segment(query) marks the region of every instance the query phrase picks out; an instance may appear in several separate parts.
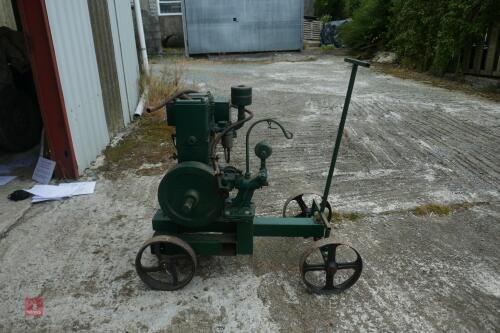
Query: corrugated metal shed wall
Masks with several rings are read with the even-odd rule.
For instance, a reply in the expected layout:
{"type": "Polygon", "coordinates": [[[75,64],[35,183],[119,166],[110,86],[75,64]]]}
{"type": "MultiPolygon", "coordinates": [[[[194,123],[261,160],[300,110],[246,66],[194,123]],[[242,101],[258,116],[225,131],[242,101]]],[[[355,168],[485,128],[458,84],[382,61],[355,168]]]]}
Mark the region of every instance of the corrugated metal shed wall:
{"type": "Polygon", "coordinates": [[[110,14],[108,7],[108,2],[100,0],[88,0],[91,24],[99,73],[108,131],[111,136],[115,134],[124,127],[120,88],[118,80],[117,70],[112,32],[111,33],[110,14]]]}
{"type": "Polygon", "coordinates": [[[208,1],[190,0],[184,0],[184,11],[185,25],[187,29],[188,54],[231,52],[244,52],[290,50],[297,50],[302,48],[303,15],[304,5],[303,0],[212,0],[208,1]]]}
{"type": "Polygon", "coordinates": [[[126,125],[131,121],[132,113],[136,110],[131,110],[129,107],[129,103],[127,93],[127,86],[125,80],[125,70],[121,55],[122,49],[120,41],[120,34],[118,28],[118,22],[116,8],[115,4],[115,0],[108,0],[108,5],[110,16],[110,20],[111,30],[113,38],[113,44],[115,60],[117,65],[116,67],[120,92],[121,103],[124,123],[126,125]]]}
{"type": "Polygon", "coordinates": [[[140,71],[135,39],[134,25],[133,20],[131,7],[129,1],[119,0],[108,0],[110,16],[111,28],[113,36],[118,75],[120,82],[120,89],[122,97],[123,113],[123,117],[125,124],[129,123],[133,117],[134,112],[139,100],[139,87],[140,71]]]}
{"type": "Polygon", "coordinates": [[[108,143],[109,139],[105,116],[100,83],[88,8],[87,0],[73,0],[69,1],[53,0],[46,0],[46,6],[57,62],[58,69],[63,92],[67,115],[74,147],[79,170],[80,173],[90,164],[108,143]]]}
{"type": "Polygon", "coordinates": [[[11,0],[0,0],[0,26],[6,26],[12,29],[17,30],[17,29],[13,12],[11,4],[11,0]]]}

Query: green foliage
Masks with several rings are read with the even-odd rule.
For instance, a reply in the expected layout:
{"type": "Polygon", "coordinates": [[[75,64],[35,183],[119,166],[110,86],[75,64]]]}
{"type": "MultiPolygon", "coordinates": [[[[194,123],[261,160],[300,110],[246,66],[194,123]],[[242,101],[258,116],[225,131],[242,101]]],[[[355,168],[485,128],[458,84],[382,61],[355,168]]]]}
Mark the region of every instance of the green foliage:
{"type": "Polygon", "coordinates": [[[420,70],[426,70],[432,63],[434,55],[434,50],[437,43],[437,31],[439,30],[440,20],[445,11],[446,4],[445,1],[424,0],[393,0],[391,31],[391,39],[389,44],[396,52],[405,65],[420,70]]]}
{"type": "Polygon", "coordinates": [[[390,12],[391,2],[386,0],[364,0],[359,8],[354,12],[353,21],[346,24],[341,28],[342,38],[343,42],[357,52],[367,53],[371,53],[378,48],[382,48],[385,43],[386,36],[388,29],[387,17],[390,12]]]}
{"type": "Polygon", "coordinates": [[[483,42],[482,38],[489,25],[493,22],[500,22],[500,2],[497,0],[479,0],[465,1],[453,0],[449,2],[446,14],[442,17],[440,27],[437,36],[437,41],[434,59],[431,68],[436,74],[442,74],[447,70],[453,70],[452,65],[458,71],[463,48],[470,45],[483,42]]]}
{"type": "Polygon", "coordinates": [[[330,45],[321,45],[320,48],[321,51],[327,53],[325,52],[329,52],[334,50],[337,48],[332,44],[328,44],[330,45]]]}
{"type": "Polygon", "coordinates": [[[469,48],[474,43],[482,43],[486,32],[489,26],[500,21],[500,0],[343,0],[343,11],[345,15],[354,18],[352,22],[344,26],[342,30],[342,38],[345,44],[349,46],[358,53],[370,54],[378,50],[391,50],[396,52],[402,64],[408,67],[422,71],[432,70],[433,73],[442,74],[447,71],[460,71],[461,58],[465,49],[469,48]]]}
{"type": "Polygon", "coordinates": [[[344,0],[343,7],[343,13],[346,18],[348,17],[352,17],[352,16],[357,9],[361,6],[362,2],[362,0],[344,0]]]}
{"type": "Polygon", "coordinates": [[[322,16],[318,19],[323,23],[326,23],[332,21],[332,16],[328,14],[322,16]]]}
{"type": "Polygon", "coordinates": [[[343,1],[341,0],[316,0],[315,3],[315,12],[317,16],[321,16],[328,15],[335,19],[340,19],[338,18],[342,17],[342,13],[343,1]]]}

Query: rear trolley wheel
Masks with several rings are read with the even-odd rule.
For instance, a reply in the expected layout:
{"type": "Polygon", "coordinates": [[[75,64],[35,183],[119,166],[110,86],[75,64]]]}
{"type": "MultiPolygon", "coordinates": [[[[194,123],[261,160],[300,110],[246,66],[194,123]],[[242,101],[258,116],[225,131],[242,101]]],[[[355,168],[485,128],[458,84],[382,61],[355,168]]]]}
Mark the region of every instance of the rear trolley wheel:
{"type": "MultiPolygon", "coordinates": [[[[316,202],[319,204],[323,198],[321,194],[313,192],[308,193],[302,193],[294,195],[287,199],[284,205],[282,213],[284,217],[309,217],[313,216],[313,207],[312,203],[315,198],[320,200],[316,202]],[[294,202],[296,207],[291,207],[294,202]]],[[[327,214],[328,221],[331,221],[333,213],[332,207],[328,201],[326,201],[325,209],[328,215],[327,214]]]]}
{"type": "Polygon", "coordinates": [[[332,239],[326,238],[315,242],[304,252],[300,260],[300,271],[302,279],[309,290],[317,294],[337,294],[346,290],[355,284],[361,275],[363,265],[361,257],[355,249],[348,245],[334,242],[332,239]]]}
{"type": "Polygon", "coordinates": [[[145,242],[137,254],[135,264],[137,273],[143,282],[153,289],[171,291],[180,289],[189,283],[194,276],[197,264],[195,253],[188,243],[177,237],[164,235],[158,235],[145,242]],[[151,249],[151,256],[145,255],[145,249],[151,249]],[[148,265],[143,263],[148,260],[148,265]]]}

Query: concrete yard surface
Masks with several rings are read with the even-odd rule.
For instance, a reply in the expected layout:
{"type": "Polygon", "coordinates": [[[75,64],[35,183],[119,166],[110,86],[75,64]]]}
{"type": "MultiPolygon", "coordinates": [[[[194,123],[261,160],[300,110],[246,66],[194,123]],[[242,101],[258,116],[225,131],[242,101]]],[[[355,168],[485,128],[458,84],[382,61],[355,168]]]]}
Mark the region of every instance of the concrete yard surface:
{"type": "MultiPolygon", "coordinates": [[[[0,332],[390,332],[500,332],[500,104],[476,96],[386,75],[375,70],[360,67],[329,201],[344,217],[333,230],[333,238],[351,243],[363,256],[364,270],[358,283],[342,295],[314,296],[303,287],[298,268],[299,258],[312,239],[257,238],[253,256],[199,258],[199,266],[193,281],[179,292],[150,291],[135,274],[134,258],[142,243],[152,236],[151,218],[158,207],[156,189],[165,171],[141,176],[130,170],[118,177],[111,178],[97,168],[89,169],[83,178],[97,180],[96,192],[92,195],[31,205],[28,201],[8,202],[6,195],[16,189],[29,186],[31,182],[16,180],[0,189],[0,332]],[[25,316],[24,300],[33,297],[43,297],[44,313],[39,317],[25,316]],[[447,209],[446,214],[416,214],[414,208],[433,203],[447,209]]],[[[303,62],[295,55],[292,61],[252,62],[188,61],[184,80],[216,95],[230,95],[230,85],[245,84],[253,86],[253,109],[257,119],[271,117],[281,121],[295,136],[287,141],[279,131],[261,125],[254,130],[250,147],[265,138],[274,148],[268,163],[270,185],[254,193],[258,215],[279,216],[286,198],[297,192],[321,191],[325,182],[351,66],[336,56],[323,56],[303,62]]],[[[243,130],[238,133],[231,165],[244,168],[244,134],[243,130]]],[[[251,156],[252,171],[258,167],[258,158],[251,156]]],[[[173,63],[153,65],[156,72],[173,63]]]]}

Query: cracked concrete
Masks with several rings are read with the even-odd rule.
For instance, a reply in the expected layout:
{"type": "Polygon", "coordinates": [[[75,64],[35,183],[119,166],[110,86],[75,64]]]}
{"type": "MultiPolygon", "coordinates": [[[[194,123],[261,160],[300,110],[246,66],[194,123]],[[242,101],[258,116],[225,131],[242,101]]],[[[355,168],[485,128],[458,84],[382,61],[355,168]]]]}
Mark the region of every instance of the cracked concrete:
{"type": "MultiPolygon", "coordinates": [[[[135,274],[133,262],[140,245],[151,236],[150,220],[157,206],[156,191],[161,175],[137,176],[132,172],[117,180],[106,179],[101,172],[89,169],[84,179],[97,179],[96,194],[30,206],[28,202],[8,203],[5,198],[12,190],[29,186],[29,182],[16,181],[0,189],[0,231],[10,230],[0,242],[0,332],[190,332],[256,332],[364,332],[377,331],[400,332],[497,332],[500,328],[500,256],[498,248],[500,237],[500,168],[500,105],[478,97],[385,75],[360,68],[330,200],[341,211],[363,213],[358,221],[343,221],[335,231],[335,238],[348,241],[364,256],[364,271],[358,283],[344,294],[328,297],[311,295],[302,286],[298,272],[298,258],[310,240],[260,238],[255,240],[254,256],[200,258],[197,275],[186,288],[174,293],[148,290],[135,274]],[[414,216],[408,209],[426,203],[459,204],[464,202],[481,203],[445,216],[414,216]],[[44,315],[39,318],[24,318],[23,298],[42,296],[45,302],[44,315]]],[[[258,215],[279,215],[285,198],[297,191],[319,191],[324,183],[350,69],[339,57],[328,56],[305,62],[243,63],[189,62],[185,79],[217,94],[229,95],[230,85],[243,83],[254,86],[253,108],[257,119],[271,116],[282,121],[295,135],[293,140],[285,141],[278,132],[261,127],[255,129],[252,144],[265,137],[273,146],[273,155],[268,161],[271,186],[255,193],[258,215]]],[[[233,155],[233,164],[242,168],[245,161],[241,131],[233,155]]],[[[255,157],[251,164],[254,170],[258,162],[255,157]]]]}

